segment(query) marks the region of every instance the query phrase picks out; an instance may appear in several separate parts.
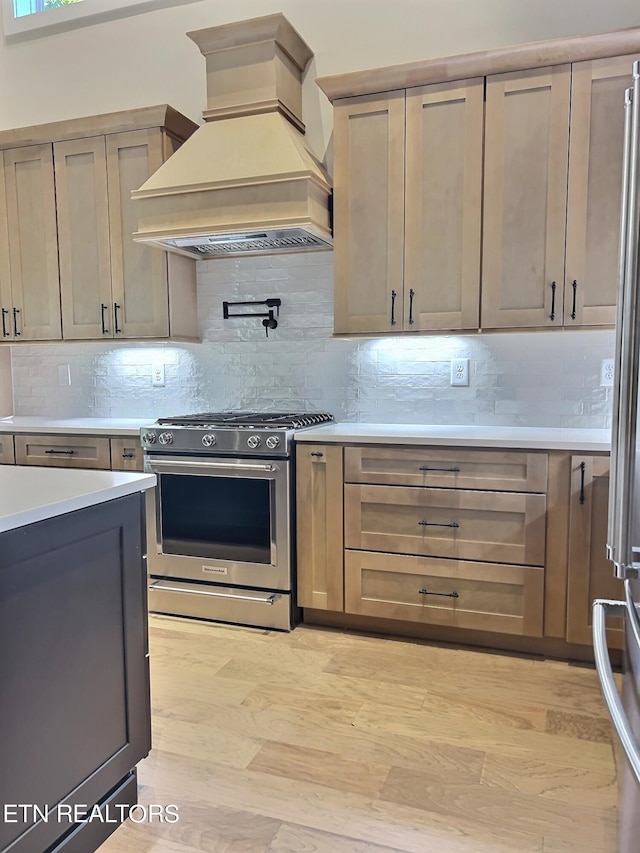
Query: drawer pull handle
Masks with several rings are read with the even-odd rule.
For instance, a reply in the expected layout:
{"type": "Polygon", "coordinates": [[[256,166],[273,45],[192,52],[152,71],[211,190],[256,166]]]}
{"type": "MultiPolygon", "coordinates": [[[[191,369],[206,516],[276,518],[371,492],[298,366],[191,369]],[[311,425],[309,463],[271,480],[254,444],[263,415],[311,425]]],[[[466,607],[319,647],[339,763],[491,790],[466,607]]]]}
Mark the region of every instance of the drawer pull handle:
{"type": "Polygon", "coordinates": [[[135,458],[135,453],[133,452],[126,452],[126,451],[122,453],[122,458],[125,459],[131,459],[135,458]]]}
{"type": "Polygon", "coordinates": [[[452,528],[459,528],[461,525],[457,522],[443,523],[429,522],[425,520],[421,520],[417,523],[422,526],[432,526],[452,528]]]}
{"type": "Polygon", "coordinates": [[[424,595],[434,595],[438,596],[455,598],[456,599],[460,597],[456,590],[450,593],[446,593],[430,591],[425,588],[419,589],[419,594],[424,595]]]}
{"type": "Polygon", "coordinates": [[[61,455],[70,456],[75,454],[75,450],[66,450],[48,449],[44,451],[45,454],[56,455],[61,455]]]}
{"type": "Polygon", "coordinates": [[[583,461],[580,465],[581,476],[580,495],[579,500],[580,504],[585,504],[585,477],[586,463],[583,461]]]}
{"type": "Polygon", "coordinates": [[[448,468],[444,468],[425,466],[420,466],[419,471],[442,472],[447,472],[458,473],[460,472],[460,468],[456,466],[448,468]]]}
{"type": "Polygon", "coordinates": [[[323,452],[316,451],[312,451],[310,454],[311,456],[318,457],[323,457],[323,452]]]}

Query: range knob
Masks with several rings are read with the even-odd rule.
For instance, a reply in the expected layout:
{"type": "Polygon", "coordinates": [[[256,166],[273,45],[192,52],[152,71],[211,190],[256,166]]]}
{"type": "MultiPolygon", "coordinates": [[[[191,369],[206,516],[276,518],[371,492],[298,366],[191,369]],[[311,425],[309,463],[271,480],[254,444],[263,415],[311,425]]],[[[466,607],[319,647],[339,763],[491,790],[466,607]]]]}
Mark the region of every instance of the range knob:
{"type": "Polygon", "coordinates": [[[266,446],[271,450],[275,449],[279,446],[280,442],[280,437],[276,435],[272,435],[266,438],[266,446]]]}
{"type": "Polygon", "coordinates": [[[160,444],[165,445],[169,445],[173,443],[173,437],[172,433],[168,432],[164,432],[159,435],[158,441],[159,439],[160,444]]]}
{"type": "Polygon", "coordinates": [[[250,435],[247,440],[247,444],[249,448],[254,449],[258,448],[261,442],[260,436],[255,435],[250,435]]]}
{"type": "Polygon", "coordinates": [[[151,444],[155,444],[157,440],[156,434],[153,432],[147,432],[142,435],[142,439],[143,443],[151,444]]]}
{"type": "Polygon", "coordinates": [[[208,447],[213,447],[216,443],[216,436],[210,433],[206,433],[202,438],[201,442],[202,442],[203,446],[208,447]]]}

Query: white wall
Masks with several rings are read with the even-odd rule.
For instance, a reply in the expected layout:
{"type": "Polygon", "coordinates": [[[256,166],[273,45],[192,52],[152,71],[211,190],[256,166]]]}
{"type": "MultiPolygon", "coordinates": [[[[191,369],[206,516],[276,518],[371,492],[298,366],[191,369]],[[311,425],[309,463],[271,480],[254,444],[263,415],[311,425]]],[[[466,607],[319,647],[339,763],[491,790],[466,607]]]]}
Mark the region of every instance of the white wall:
{"type": "MultiPolygon", "coordinates": [[[[13,347],[15,414],[154,416],[203,407],[268,406],[271,400],[333,411],[338,416],[356,420],[526,424],[607,427],[611,401],[599,383],[599,359],[612,355],[613,335],[609,332],[544,333],[342,341],[331,338],[331,255],[325,255],[320,269],[313,257],[274,259],[202,262],[199,266],[200,319],[205,343],[191,346],[79,344],[13,347]],[[222,328],[221,299],[238,299],[238,292],[261,299],[268,285],[269,295],[284,296],[282,325],[268,342],[248,324],[222,328]],[[451,389],[447,383],[448,360],[462,355],[472,359],[472,382],[469,388],[451,389]],[[150,389],[150,367],[158,358],[168,365],[165,389],[150,389]],[[72,387],[58,387],[57,364],[71,364],[72,387]]],[[[321,157],[330,153],[332,119],[330,106],[313,81],[315,77],[550,38],[601,32],[640,25],[639,0],[339,0],[204,0],[16,43],[0,42],[0,130],[166,102],[198,121],[205,104],[204,60],[186,31],[280,11],[287,16],[316,54],[304,84],[304,115],[310,143],[321,157]]]]}

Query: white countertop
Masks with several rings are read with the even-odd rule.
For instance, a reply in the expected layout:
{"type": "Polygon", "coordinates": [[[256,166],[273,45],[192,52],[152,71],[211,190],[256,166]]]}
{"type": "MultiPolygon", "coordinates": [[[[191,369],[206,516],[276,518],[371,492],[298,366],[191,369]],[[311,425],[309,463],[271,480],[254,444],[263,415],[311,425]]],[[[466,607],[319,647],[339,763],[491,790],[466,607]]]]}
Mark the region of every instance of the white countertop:
{"type": "Polygon", "coordinates": [[[0,466],[0,533],[52,517],[152,488],[156,481],[155,475],[106,471],[18,466],[0,466]]]}
{"type": "Polygon", "coordinates": [[[610,431],[591,429],[566,429],[523,427],[396,424],[372,424],[336,423],[297,432],[295,436],[296,442],[410,444],[453,446],[515,448],[525,449],[553,449],[583,452],[610,451],[610,431]]]}
{"type": "Polygon", "coordinates": [[[82,418],[54,419],[42,417],[32,417],[14,416],[0,419],[0,433],[82,434],[93,435],[122,436],[138,435],[141,427],[153,424],[154,418],[82,418]]]}

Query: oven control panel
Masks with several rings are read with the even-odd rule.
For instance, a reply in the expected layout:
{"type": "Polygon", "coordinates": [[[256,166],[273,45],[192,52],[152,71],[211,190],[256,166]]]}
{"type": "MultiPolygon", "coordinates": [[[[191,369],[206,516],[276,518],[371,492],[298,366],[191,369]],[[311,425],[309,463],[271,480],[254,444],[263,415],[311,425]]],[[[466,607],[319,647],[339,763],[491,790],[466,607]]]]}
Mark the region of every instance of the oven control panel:
{"type": "Polygon", "coordinates": [[[205,455],[231,455],[251,457],[284,458],[290,455],[293,436],[293,431],[255,428],[249,429],[227,429],[216,427],[184,427],[176,426],[169,429],[163,425],[141,428],[140,437],[143,450],[156,453],[187,453],[205,455]]]}

